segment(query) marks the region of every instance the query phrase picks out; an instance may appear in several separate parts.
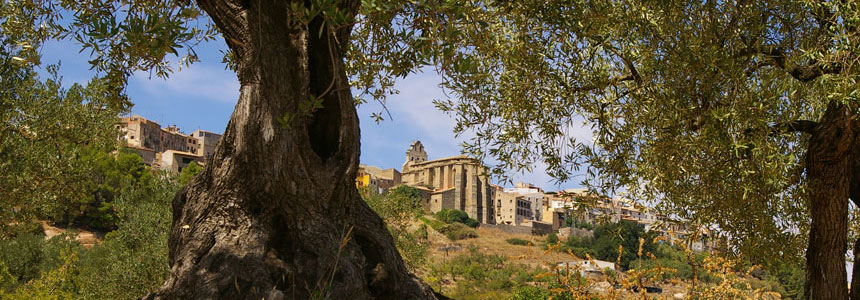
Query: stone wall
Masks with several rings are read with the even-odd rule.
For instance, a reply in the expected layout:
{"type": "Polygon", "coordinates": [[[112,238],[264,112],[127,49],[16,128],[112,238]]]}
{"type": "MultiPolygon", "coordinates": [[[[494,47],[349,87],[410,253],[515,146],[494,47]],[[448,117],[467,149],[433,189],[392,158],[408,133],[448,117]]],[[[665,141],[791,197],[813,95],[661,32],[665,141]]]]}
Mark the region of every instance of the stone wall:
{"type": "Polygon", "coordinates": [[[582,239],[583,238],[593,238],[593,231],[585,229],[580,229],[569,227],[566,227],[558,229],[558,236],[563,239],[568,238],[572,236],[582,239]]]}
{"type": "Polygon", "coordinates": [[[502,224],[482,224],[481,227],[497,229],[508,233],[530,235],[544,235],[548,234],[552,232],[551,224],[545,224],[536,222],[534,223],[525,223],[527,224],[531,224],[534,226],[514,226],[502,224]]]}

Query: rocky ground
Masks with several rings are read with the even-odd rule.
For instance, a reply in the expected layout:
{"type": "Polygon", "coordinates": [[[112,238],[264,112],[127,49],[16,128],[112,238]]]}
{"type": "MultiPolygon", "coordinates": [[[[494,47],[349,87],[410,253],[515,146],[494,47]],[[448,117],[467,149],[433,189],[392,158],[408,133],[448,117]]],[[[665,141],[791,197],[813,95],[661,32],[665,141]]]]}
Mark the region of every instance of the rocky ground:
{"type": "Polygon", "coordinates": [[[102,233],[93,232],[81,229],[73,229],[57,227],[49,224],[45,221],[40,221],[41,225],[45,234],[45,239],[50,239],[55,236],[63,234],[70,231],[76,233],[74,240],[78,242],[82,245],[88,249],[99,243],[103,240],[104,236],[102,233]]]}

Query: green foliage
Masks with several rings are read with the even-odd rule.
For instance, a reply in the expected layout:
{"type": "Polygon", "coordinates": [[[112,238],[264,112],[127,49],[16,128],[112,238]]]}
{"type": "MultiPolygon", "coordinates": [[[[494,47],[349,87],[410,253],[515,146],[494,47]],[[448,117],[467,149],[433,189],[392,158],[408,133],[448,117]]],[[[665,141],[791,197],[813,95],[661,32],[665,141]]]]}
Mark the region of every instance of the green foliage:
{"type": "MultiPolygon", "coordinates": [[[[168,276],[167,237],[171,223],[170,203],[177,190],[174,179],[164,176],[152,176],[148,169],[139,170],[135,154],[124,157],[122,153],[116,163],[126,168],[114,168],[122,171],[106,178],[123,178],[135,183],[124,186],[111,196],[116,218],[116,230],[109,232],[103,242],[90,249],[85,249],[67,235],[74,235],[74,230],[46,241],[43,235],[33,235],[29,226],[20,226],[18,230],[9,230],[0,241],[0,264],[15,280],[13,284],[7,284],[0,299],[135,299],[158,288],[168,276]]],[[[0,280],[4,274],[0,269],[0,280]]]]}
{"type": "Polygon", "coordinates": [[[420,224],[419,228],[416,233],[417,234],[419,239],[426,240],[428,239],[428,233],[427,224],[423,223],[421,224],[420,224]]]}
{"type": "Polygon", "coordinates": [[[440,291],[446,295],[455,299],[507,299],[510,295],[510,291],[535,280],[534,278],[537,272],[526,265],[510,263],[504,256],[483,254],[478,248],[472,247],[467,254],[458,255],[449,260],[431,266],[429,271],[430,275],[439,278],[449,278],[456,283],[456,288],[451,291],[440,291]]]}
{"type": "Polygon", "coordinates": [[[88,149],[81,159],[93,167],[92,170],[88,197],[82,198],[80,212],[78,207],[67,207],[66,215],[77,215],[68,222],[76,222],[86,224],[93,228],[114,229],[117,218],[116,199],[126,192],[142,188],[146,189],[154,185],[154,178],[151,171],[144,164],[142,159],[138,154],[127,149],[120,151],[115,154],[95,149],[88,149]]]}
{"type": "Polygon", "coordinates": [[[654,253],[655,247],[653,243],[654,233],[645,233],[643,225],[628,221],[621,221],[617,223],[598,225],[594,230],[594,237],[581,240],[574,237],[569,238],[568,242],[564,244],[561,250],[565,251],[569,249],[579,256],[590,255],[596,259],[615,262],[619,258],[619,246],[622,247],[622,253],[620,259],[620,266],[626,269],[631,267],[630,262],[638,259],[639,244],[640,239],[644,239],[642,253],[654,253]]]}
{"type": "Polygon", "coordinates": [[[828,106],[846,104],[851,115],[857,114],[857,82],[860,70],[849,63],[860,50],[859,14],[855,2],[778,0],[762,2],[700,1],[667,2],[631,1],[488,1],[456,2],[370,1],[361,7],[362,21],[356,25],[347,69],[362,97],[384,103],[396,80],[431,63],[442,77],[442,87],[452,92],[447,99],[438,99],[436,106],[456,118],[455,133],[473,136],[465,145],[465,153],[486,161],[496,161],[491,173],[504,178],[542,162],[548,165],[548,174],[563,182],[582,175],[584,185],[610,193],[621,188],[633,198],[655,200],[661,213],[687,219],[696,224],[715,225],[729,236],[744,237],[737,246],[742,253],[774,262],[796,258],[804,253],[809,225],[807,193],[804,160],[809,135],[800,134],[792,121],[819,120],[828,106]],[[591,135],[580,135],[576,127],[591,129],[591,135]]]}
{"type": "Polygon", "coordinates": [[[7,271],[15,280],[14,284],[23,284],[35,279],[39,278],[42,273],[47,272],[56,268],[62,264],[61,251],[68,247],[70,243],[66,241],[67,236],[61,235],[55,237],[49,240],[45,240],[45,235],[21,234],[12,238],[4,239],[0,239],[0,261],[7,271]]]}
{"type": "Polygon", "coordinates": [[[435,214],[435,218],[440,221],[447,223],[459,222],[463,223],[467,218],[468,220],[468,215],[464,211],[453,209],[443,209],[435,214]]]}
{"type": "MultiPolygon", "coordinates": [[[[675,271],[669,271],[653,279],[660,280],[664,280],[673,278],[677,278],[685,280],[693,280],[693,271],[689,261],[684,252],[676,247],[668,244],[661,244],[656,247],[656,251],[653,253],[657,259],[653,259],[645,257],[637,259],[630,263],[631,268],[651,270],[657,267],[670,268],[675,271]]],[[[693,263],[698,265],[702,264],[703,254],[695,255],[693,263]]],[[[705,279],[705,274],[701,271],[699,278],[701,280],[705,279]]]]}
{"type": "Polygon", "coordinates": [[[567,220],[566,218],[562,227],[569,227],[578,229],[582,229],[593,230],[593,224],[586,222],[579,222],[577,221],[573,218],[568,218],[567,220]]]}
{"type": "Polygon", "coordinates": [[[477,238],[478,236],[477,232],[472,228],[468,226],[461,223],[450,223],[442,226],[436,230],[441,233],[445,235],[449,240],[453,241],[471,238],[477,238]]]}
{"type": "Polygon", "coordinates": [[[2,295],[5,291],[9,291],[14,289],[17,284],[17,280],[14,275],[9,272],[8,268],[2,260],[0,260],[0,295],[2,295]]]}
{"type": "Polygon", "coordinates": [[[419,193],[415,188],[403,185],[391,190],[387,195],[380,195],[368,189],[362,189],[362,195],[364,200],[386,223],[390,232],[394,238],[396,245],[408,267],[414,269],[422,265],[426,259],[427,246],[423,242],[427,236],[426,227],[413,230],[410,226],[422,212],[422,207],[419,193]]]}
{"type": "MultiPolygon", "coordinates": [[[[542,300],[549,299],[554,295],[546,289],[534,286],[521,286],[515,290],[512,296],[511,295],[511,300],[542,300]]],[[[554,296],[553,299],[557,299],[554,296]]]]}
{"type": "MultiPolygon", "coordinates": [[[[418,217],[423,223],[428,225],[436,231],[446,236],[449,240],[453,241],[479,237],[474,228],[457,221],[452,221],[452,223],[447,223],[432,219],[428,219],[423,216],[418,217]]],[[[444,209],[436,214],[441,214],[441,217],[449,217],[449,213],[453,212],[452,214],[456,216],[453,220],[463,220],[461,213],[465,214],[464,212],[456,210],[450,210],[444,209]]],[[[465,220],[469,220],[467,216],[465,220]]]]}
{"type": "Polygon", "coordinates": [[[45,80],[40,79],[32,69],[12,64],[4,39],[0,41],[0,85],[10,88],[0,91],[0,198],[4,199],[0,204],[0,223],[7,223],[35,218],[49,218],[62,222],[69,222],[80,215],[92,198],[92,179],[98,167],[87,156],[94,151],[108,152],[115,146],[118,134],[114,127],[118,111],[105,107],[107,88],[102,80],[94,79],[85,86],[74,84],[67,89],[62,88],[61,80],[57,75],[58,66],[49,66],[47,70],[51,77],[45,80]]]}
{"type": "Polygon", "coordinates": [[[145,0],[132,3],[113,1],[86,2],[78,1],[57,1],[3,2],[0,6],[0,26],[13,42],[27,46],[13,53],[20,64],[35,65],[40,64],[39,46],[50,39],[68,39],[81,46],[81,51],[88,51],[92,57],[89,63],[93,70],[105,75],[104,79],[110,88],[110,107],[117,108],[130,106],[128,99],[122,93],[130,76],[136,71],[153,71],[159,77],[164,78],[178,66],[183,67],[199,60],[193,48],[202,42],[214,40],[217,34],[214,24],[208,20],[194,2],[178,2],[155,0],[145,0]],[[169,54],[179,59],[170,59],[169,54]]]}
{"type": "Polygon", "coordinates": [[[78,257],[78,253],[73,249],[75,245],[67,244],[68,247],[61,252],[59,256],[62,261],[61,265],[44,273],[38,278],[30,281],[25,284],[18,286],[15,290],[8,293],[0,289],[0,298],[7,299],[21,300],[40,299],[78,299],[76,292],[76,287],[73,280],[76,275],[76,265],[78,257]]]}
{"type": "Polygon", "coordinates": [[[185,167],[182,171],[179,176],[179,184],[183,186],[188,184],[194,176],[198,174],[203,169],[194,161],[193,161],[185,167]]]}
{"type": "Polygon", "coordinates": [[[479,221],[469,217],[467,213],[463,211],[454,209],[443,209],[435,214],[436,219],[443,222],[451,224],[457,222],[464,224],[470,227],[475,228],[479,226],[479,221]]]}
{"type": "Polygon", "coordinates": [[[530,241],[518,238],[509,238],[511,239],[507,239],[506,242],[512,245],[531,246],[532,244],[530,241]]]}
{"type": "Polygon", "coordinates": [[[554,245],[559,242],[559,239],[556,233],[553,232],[553,233],[548,234],[548,235],[545,242],[548,245],[554,245]]]}
{"type": "Polygon", "coordinates": [[[780,292],[784,299],[802,299],[804,294],[805,270],[801,262],[792,262],[788,261],[778,265],[769,273],[775,274],[782,289],[780,292]]]}
{"type": "Polygon", "coordinates": [[[417,218],[425,224],[428,225],[435,230],[438,231],[444,226],[447,224],[434,219],[429,219],[423,216],[420,216],[417,218]]]}
{"type": "Polygon", "coordinates": [[[153,291],[162,284],[168,275],[167,246],[168,235],[171,224],[171,201],[178,188],[169,178],[156,179],[149,185],[131,187],[117,199],[117,208],[120,219],[117,229],[107,234],[103,243],[82,255],[78,264],[78,275],[75,280],[79,290],[79,297],[86,299],[134,299],[153,291]]]}

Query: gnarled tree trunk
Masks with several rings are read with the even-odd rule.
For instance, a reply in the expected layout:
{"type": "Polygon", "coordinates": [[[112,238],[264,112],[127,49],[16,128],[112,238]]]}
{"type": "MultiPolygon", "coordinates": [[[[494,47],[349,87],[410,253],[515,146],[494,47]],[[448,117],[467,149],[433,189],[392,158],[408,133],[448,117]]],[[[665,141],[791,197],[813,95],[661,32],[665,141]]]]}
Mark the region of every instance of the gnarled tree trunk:
{"type": "Polygon", "coordinates": [[[845,106],[834,102],[829,105],[817,128],[813,132],[809,142],[806,164],[807,177],[810,196],[810,213],[812,221],[809,237],[809,246],[807,250],[807,264],[805,298],[836,300],[848,298],[847,278],[845,268],[845,256],[847,244],[848,199],[851,182],[851,160],[857,134],[853,125],[853,112],[845,106]]]}
{"type": "MultiPolygon", "coordinates": [[[[344,26],[336,32],[329,32],[318,15],[308,24],[301,24],[290,10],[292,1],[238,0],[198,0],[199,6],[211,16],[235,55],[241,87],[240,98],[213,159],[188,187],[177,194],[173,204],[174,219],[169,241],[171,270],[169,278],[158,292],[149,297],[164,299],[302,299],[313,298],[344,299],[435,299],[433,292],[406,269],[383,222],[361,199],[354,184],[359,157],[359,123],[344,68],[343,56],[351,26],[344,26]],[[323,107],[309,115],[300,112],[299,104],[313,96],[324,98],[323,107]],[[286,127],[280,125],[278,120],[287,114],[292,116],[286,127]]],[[[360,0],[339,2],[339,10],[355,16],[360,0]]]]}

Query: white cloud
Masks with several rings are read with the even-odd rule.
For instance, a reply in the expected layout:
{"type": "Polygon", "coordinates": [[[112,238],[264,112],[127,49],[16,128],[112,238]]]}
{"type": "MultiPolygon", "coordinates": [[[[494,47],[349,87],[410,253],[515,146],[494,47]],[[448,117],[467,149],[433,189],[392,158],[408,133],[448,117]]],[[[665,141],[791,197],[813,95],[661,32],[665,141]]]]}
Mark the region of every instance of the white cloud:
{"type": "Polygon", "coordinates": [[[161,99],[170,99],[170,101],[181,100],[210,101],[233,104],[237,102],[239,94],[239,82],[233,72],[214,65],[197,64],[173,74],[166,80],[152,76],[147,72],[136,72],[130,81],[130,88],[138,87],[146,93],[161,99]]]}
{"type": "Polygon", "coordinates": [[[409,122],[421,129],[417,134],[423,137],[437,141],[454,140],[453,131],[455,123],[453,119],[436,108],[432,101],[443,97],[442,89],[438,85],[441,79],[434,73],[427,72],[414,75],[404,80],[397,85],[401,93],[390,100],[387,104],[392,115],[394,123],[409,122]]]}

